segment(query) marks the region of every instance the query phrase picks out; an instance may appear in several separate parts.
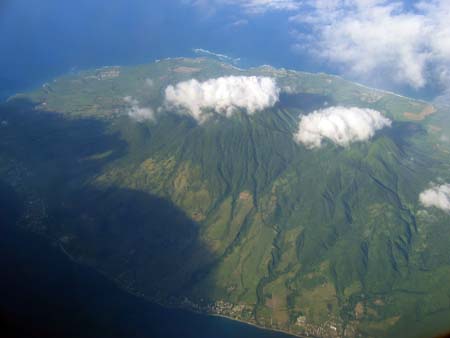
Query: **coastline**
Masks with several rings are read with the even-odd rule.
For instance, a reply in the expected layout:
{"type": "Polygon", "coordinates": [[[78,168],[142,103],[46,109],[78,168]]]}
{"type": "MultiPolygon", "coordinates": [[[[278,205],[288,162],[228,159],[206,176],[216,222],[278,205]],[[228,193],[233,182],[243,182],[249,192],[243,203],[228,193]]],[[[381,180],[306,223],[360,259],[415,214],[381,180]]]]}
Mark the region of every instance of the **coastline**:
{"type": "Polygon", "coordinates": [[[114,278],[112,278],[106,273],[88,264],[86,264],[72,256],[64,247],[63,243],[59,240],[57,240],[56,243],[60,251],[68,258],[73,262],[78,265],[92,269],[114,283],[117,287],[131,295],[139,298],[167,309],[175,309],[187,311],[193,313],[199,314],[205,316],[209,316],[218,317],[237,322],[264,330],[281,333],[287,335],[300,338],[314,337],[316,336],[309,335],[309,336],[297,334],[286,330],[275,328],[266,327],[256,323],[247,321],[222,314],[204,311],[200,311],[188,306],[183,306],[180,302],[177,306],[177,304],[171,304],[160,302],[145,296],[145,295],[137,293],[125,287],[118,281],[114,278]]]}
{"type": "Polygon", "coordinates": [[[206,315],[220,317],[239,322],[256,327],[260,329],[276,332],[278,332],[289,335],[293,337],[305,338],[310,337],[314,338],[316,337],[310,335],[310,336],[296,334],[292,332],[286,330],[273,328],[270,328],[259,325],[257,323],[247,322],[243,320],[238,319],[224,315],[218,314],[209,313],[205,313],[197,312],[204,315],[206,315]]]}

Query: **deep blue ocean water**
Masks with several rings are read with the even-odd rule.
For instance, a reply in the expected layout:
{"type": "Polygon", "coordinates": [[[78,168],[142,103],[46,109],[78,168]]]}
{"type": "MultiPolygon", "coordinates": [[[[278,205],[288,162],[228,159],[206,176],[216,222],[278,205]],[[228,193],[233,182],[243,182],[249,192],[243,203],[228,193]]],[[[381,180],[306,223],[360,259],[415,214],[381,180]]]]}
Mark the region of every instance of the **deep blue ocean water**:
{"type": "Polygon", "coordinates": [[[147,63],[159,58],[182,56],[193,56],[192,48],[201,48],[242,58],[240,65],[244,67],[265,64],[314,71],[326,67],[292,51],[292,38],[289,34],[288,20],[285,14],[275,13],[254,17],[245,24],[232,25],[242,17],[230,9],[215,14],[185,5],[181,1],[115,0],[84,0],[72,1],[50,0],[1,0],[0,5],[0,94],[3,98],[15,92],[32,88],[54,77],[72,70],[97,67],[108,65],[122,65],[147,63]]]}
{"type": "Polygon", "coordinates": [[[47,240],[36,235],[16,228],[2,225],[0,229],[0,269],[2,273],[0,280],[0,319],[2,337],[70,337],[77,338],[81,337],[154,338],[288,338],[292,336],[258,328],[225,318],[202,315],[182,310],[164,308],[131,295],[120,289],[113,283],[92,269],[74,263],[58,249],[51,246],[47,240]]]}

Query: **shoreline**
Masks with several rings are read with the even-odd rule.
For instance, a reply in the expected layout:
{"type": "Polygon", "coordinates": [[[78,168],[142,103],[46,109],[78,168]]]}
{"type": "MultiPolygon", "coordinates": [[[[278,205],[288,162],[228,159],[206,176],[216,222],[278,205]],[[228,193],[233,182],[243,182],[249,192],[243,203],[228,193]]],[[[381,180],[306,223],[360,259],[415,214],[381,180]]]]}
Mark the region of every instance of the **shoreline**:
{"type": "Polygon", "coordinates": [[[122,285],[115,278],[111,278],[108,274],[94,267],[84,263],[79,260],[75,258],[65,249],[63,244],[60,240],[56,240],[57,247],[58,247],[60,252],[61,252],[74,263],[80,266],[89,268],[100,274],[104,277],[111,281],[120,289],[128,293],[129,294],[144,300],[147,302],[160,306],[164,308],[169,309],[181,310],[206,316],[218,317],[248,325],[258,328],[258,329],[282,333],[294,337],[302,338],[313,337],[315,336],[300,335],[286,330],[266,327],[256,323],[246,321],[222,314],[203,311],[199,311],[189,307],[180,305],[178,307],[176,304],[172,305],[165,303],[159,302],[145,296],[145,295],[136,293],[128,289],[122,285]]]}
{"type": "Polygon", "coordinates": [[[305,338],[310,337],[314,338],[314,336],[311,336],[299,335],[286,330],[273,328],[269,328],[256,324],[258,323],[247,322],[243,320],[230,317],[225,315],[209,313],[204,313],[198,312],[203,315],[221,317],[230,320],[236,321],[244,324],[253,326],[257,328],[269,331],[277,332],[289,335],[293,337],[305,338]]]}

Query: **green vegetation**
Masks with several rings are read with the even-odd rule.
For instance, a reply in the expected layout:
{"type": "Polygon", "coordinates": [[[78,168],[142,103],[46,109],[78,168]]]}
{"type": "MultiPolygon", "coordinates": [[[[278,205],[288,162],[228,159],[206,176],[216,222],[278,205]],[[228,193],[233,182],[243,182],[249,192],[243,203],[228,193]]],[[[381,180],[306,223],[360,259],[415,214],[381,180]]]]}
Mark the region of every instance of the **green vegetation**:
{"type": "Polygon", "coordinates": [[[16,95],[0,108],[0,120],[7,122],[0,127],[0,179],[11,186],[24,202],[18,224],[47,236],[63,247],[73,258],[97,268],[129,290],[156,301],[222,314],[269,327],[321,336],[422,337],[450,328],[450,215],[436,209],[423,209],[417,198],[432,180],[450,181],[450,142],[444,136],[450,132],[450,114],[442,107],[432,114],[420,115],[430,104],[367,88],[326,74],[311,74],[263,67],[243,71],[209,59],[171,59],[136,67],[110,67],[64,76],[31,93],[16,95]],[[201,80],[231,74],[255,74],[275,77],[280,87],[289,87],[291,94],[283,94],[276,107],[251,115],[239,112],[230,118],[216,117],[199,126],[188,117],[168,112],[159,115],[157,121],[137,122],[128,117],[125,96],[133,96],[144,106],[156,108],[162,104],[164,87],[193,77],[201,80]],[[371,141],[356,143],[344,148],[328,143],[320,149],[309,150],[293,141],[298,116],[323,106],[337,104],[375,108],[394,120],[392,127],[379,132],[371,141]]]}

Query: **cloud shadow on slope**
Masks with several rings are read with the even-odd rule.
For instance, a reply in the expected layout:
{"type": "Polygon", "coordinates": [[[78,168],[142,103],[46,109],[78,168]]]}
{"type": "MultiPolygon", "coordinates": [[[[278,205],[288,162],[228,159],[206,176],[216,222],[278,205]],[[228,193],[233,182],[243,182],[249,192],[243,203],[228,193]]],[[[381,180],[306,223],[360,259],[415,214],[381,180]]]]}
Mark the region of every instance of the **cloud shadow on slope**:
{"type": "Polygon", "coordinates": [[[300,110],[306,112],[311,112],[318,109],[324,108],[335,104],[333,98],[325,95],[305,93],[296,93],[292,94],[286,93],[281,93],[277,106],[281,108],[288,109],[293,109],[300,110]]]}

